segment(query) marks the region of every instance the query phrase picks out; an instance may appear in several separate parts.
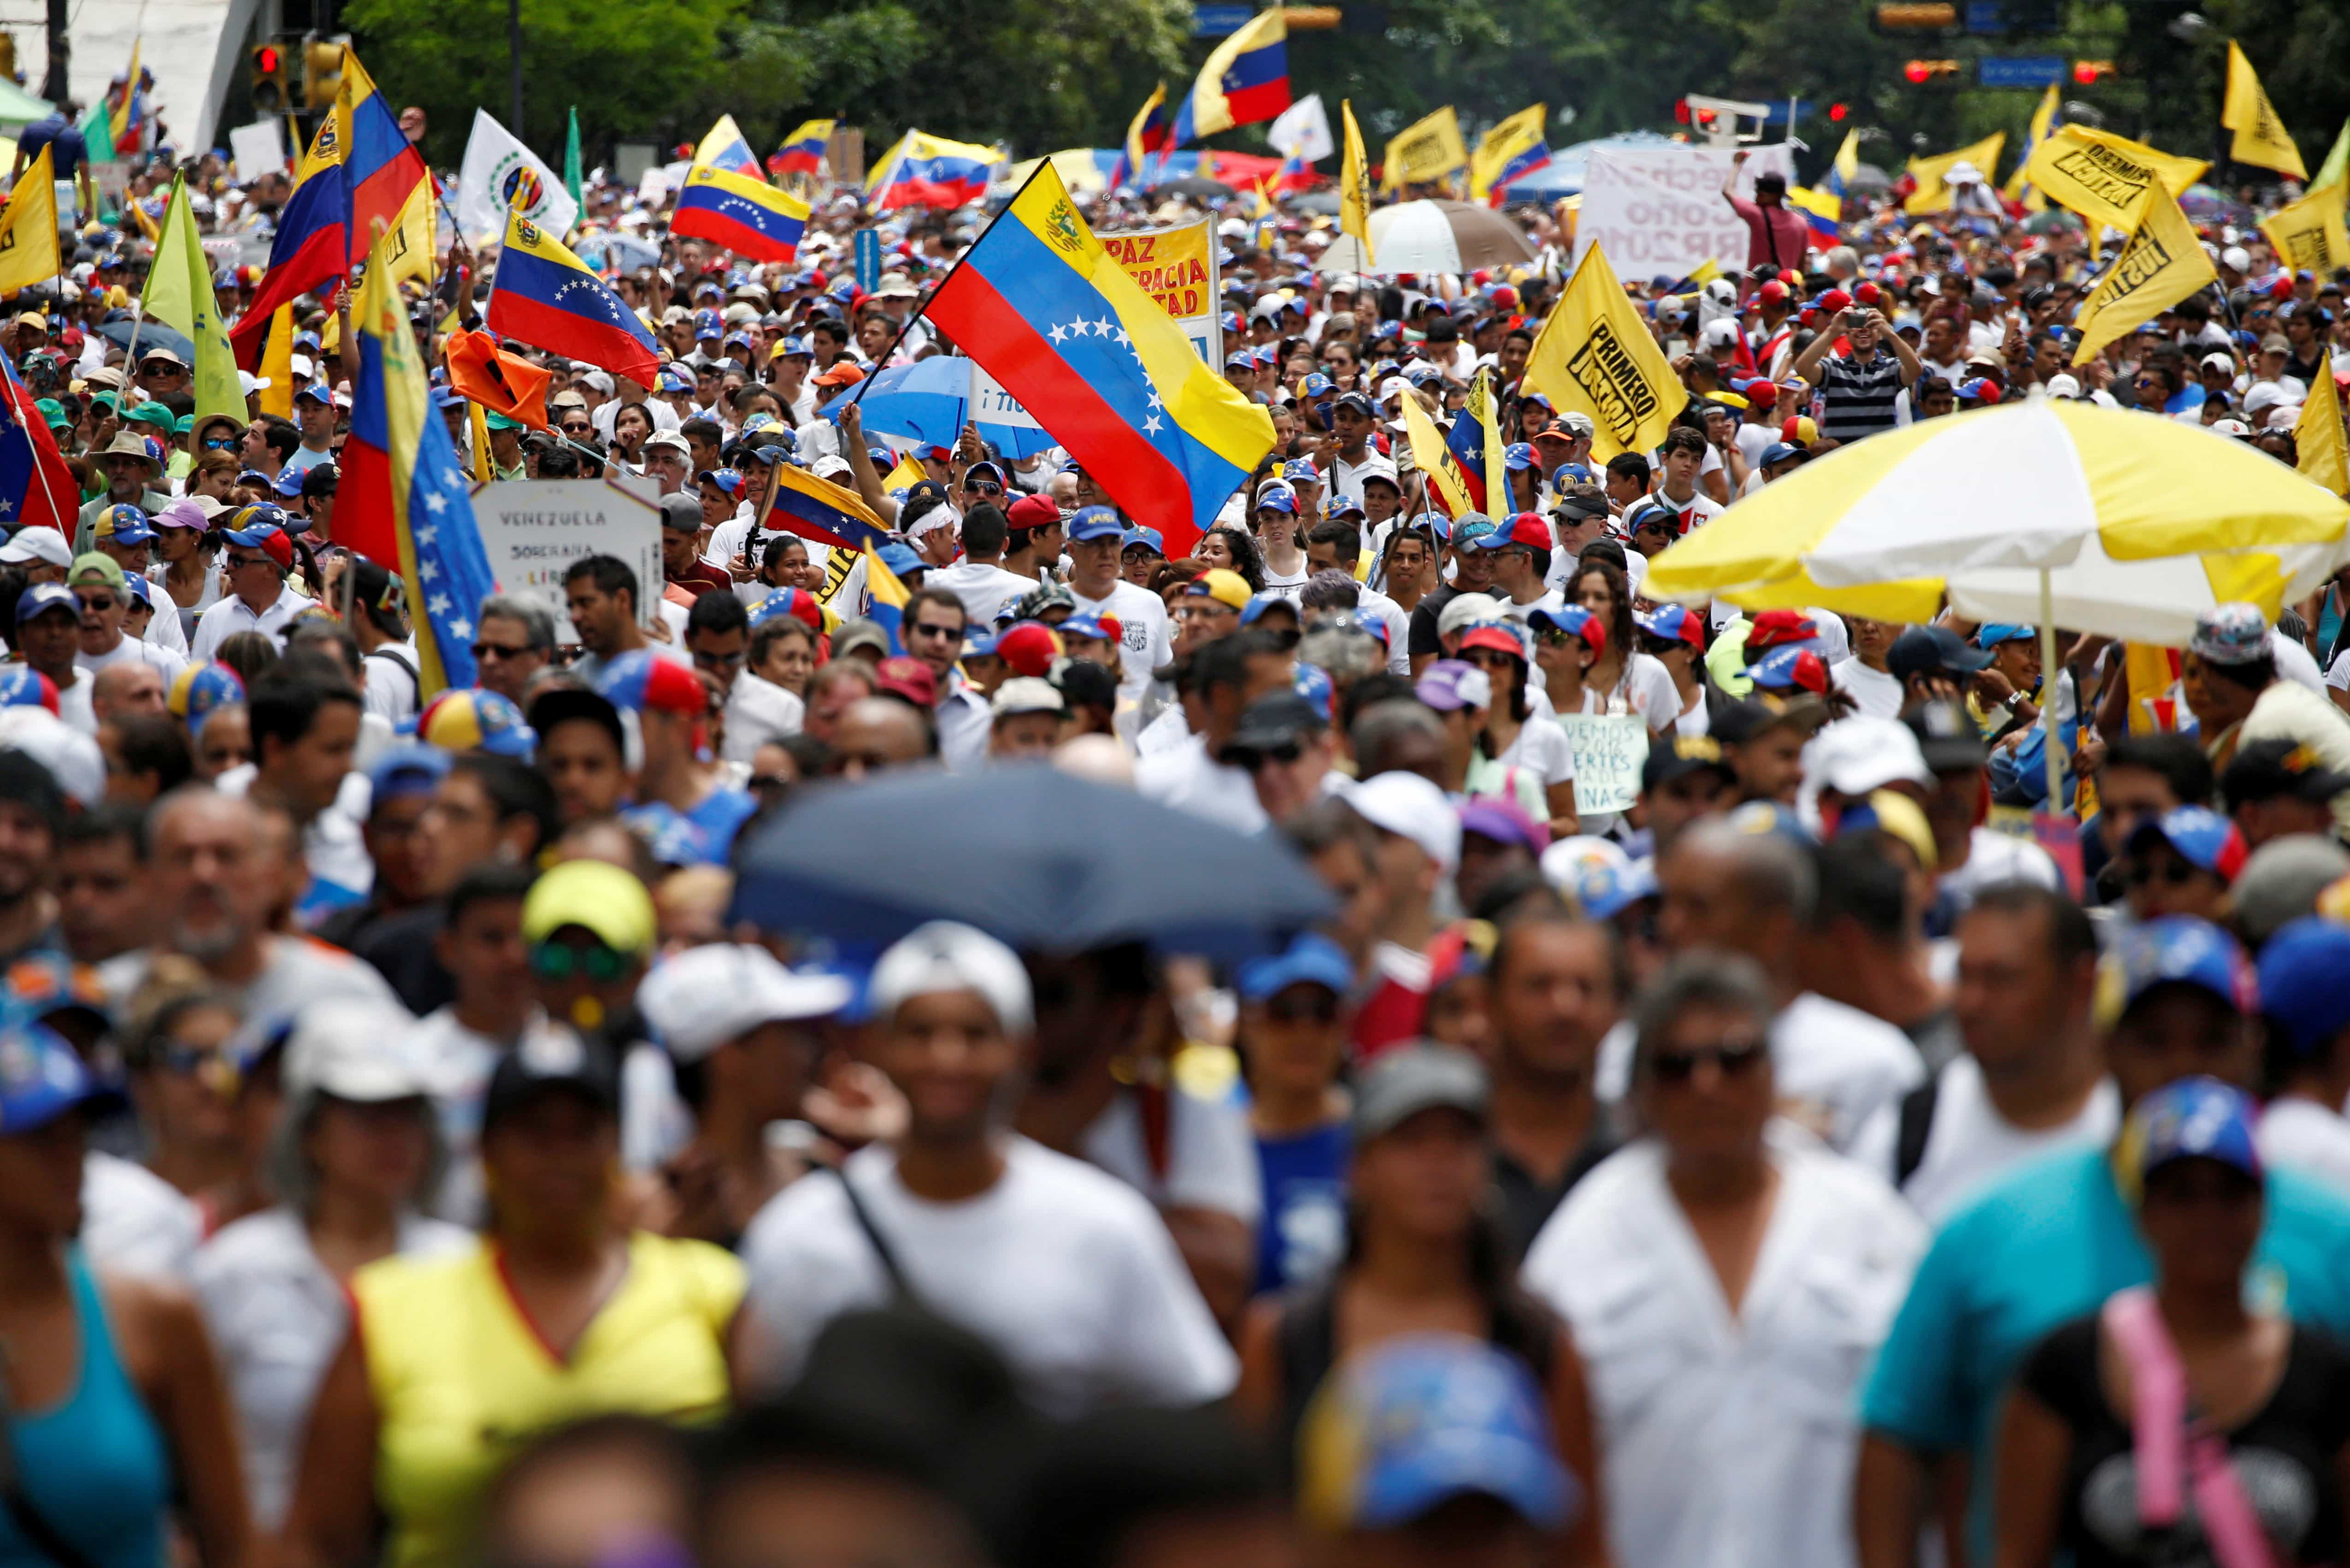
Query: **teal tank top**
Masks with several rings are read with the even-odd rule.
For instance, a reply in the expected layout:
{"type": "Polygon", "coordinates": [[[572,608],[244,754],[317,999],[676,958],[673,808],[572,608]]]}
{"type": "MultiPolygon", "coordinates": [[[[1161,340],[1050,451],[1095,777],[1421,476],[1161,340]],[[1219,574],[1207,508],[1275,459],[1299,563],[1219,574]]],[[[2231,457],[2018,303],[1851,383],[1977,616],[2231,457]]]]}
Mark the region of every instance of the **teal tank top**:
{"type": "MultiPolygon", "coordinates": [[[[21,1491],[42,1519],[100,1568],[160,1568],[163,1559],[163,1517],[172,1484],[165,1442],[119,1358],[96,1282],[78,1246],[68,1250],[68,1264],[81,1344],[78,1378],[66,1402],[44,1414],[11,1418],[8,1434],[21,1491]]],[[[57,1562],[26,1537],[5,1510],[0,1510],[0,1568],[59,1568],[57,1562]]]]}

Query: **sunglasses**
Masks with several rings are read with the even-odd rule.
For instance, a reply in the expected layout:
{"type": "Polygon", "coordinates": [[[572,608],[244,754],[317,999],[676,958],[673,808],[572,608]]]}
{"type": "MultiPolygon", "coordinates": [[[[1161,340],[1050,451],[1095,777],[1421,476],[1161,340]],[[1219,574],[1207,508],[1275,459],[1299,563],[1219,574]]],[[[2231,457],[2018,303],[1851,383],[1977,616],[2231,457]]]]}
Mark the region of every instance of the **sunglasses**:
{"type": "Polygon", "coordinates": [[[109,593],[91,595],[76,595],[77,601],[86,612],[101,613],[112,609],[119,601],[109,593]]]}
{"type": "Polygon", "coordinates": [[[528,960],[534,974],[543,980],[559,982],[580,975],[597,984],[616,981],[627,975],[632,965],[631,958],[599,943],[582,948],[560,943],[542,943],[532,950],[528,960]]]}
{"type": "Polygon", "coordinates": [[[503,659],[522,658],[534,650],[526,645],[513,646],[476,641],[471,647],[471,650],[478,663],[494,658],[503,659]]]}
{"type": "Polygon", "coordinates": [[[1724,1079],[1742,1079],[1764,1062],[1767,1056],[1767,1042],[1759,1039],[1723,1042],[1714,1045],[1656,1052],[1648,1062],[1648,1072],[1659,1083],[1677,1085],[1690,1081],[1700,1064],[1711,1062],[1724,1079]]]}
{"type": "Polygon", "coordinates": [[[1283,1023],[1310,1022],[1323,1023],[1334,1022],[1339,1014],[1339,1004],[1336,997],[1316,987],[1305,995],[1294,995],[1286,992],[1276,995],[1265,1004],[1268,1019],[1283,1023]]]}
{"type": "Polygon", "coordinates": [[[967,492],[989,495],[1001,495],[1003,492],[1002,485],[991,480],[966,480],[964,487],[967,492]]]}
{"type": "Polygon", "coordinates": [[[2126,885],[2131,887],[2143,887],[2160,884],[2175,887],[2188,885],[2196,876],[2203,874],[2199,867],[2182,860],[2168,859],[2157,866],[2141,862],[2133,864],[2126,869],[2124,877],[2126,885]]]}
{"type": "Polygon", "coordinates": [[[231,450],[238,444],[237,438],[208,436],[203,441],[202,445],[205,451],[219,451],[231,450]]]}
{"type": "Polygon", "coordinates": [[[1554,648],[1583,643],[1585,639],[1577,633],[1555,627],[1546,625],[1533,629],[1536,641],[1542,645],[1554,648]]]}
{"type": "Polygon", "coordinates": [[[1284,742],[1263,749],[1229,748],[1222,753],[1222,761],[1253,774],[1269,763],[1286,765],[1295,763],[1302,754],[1302,747],[1296,742],[1284,742]]]}

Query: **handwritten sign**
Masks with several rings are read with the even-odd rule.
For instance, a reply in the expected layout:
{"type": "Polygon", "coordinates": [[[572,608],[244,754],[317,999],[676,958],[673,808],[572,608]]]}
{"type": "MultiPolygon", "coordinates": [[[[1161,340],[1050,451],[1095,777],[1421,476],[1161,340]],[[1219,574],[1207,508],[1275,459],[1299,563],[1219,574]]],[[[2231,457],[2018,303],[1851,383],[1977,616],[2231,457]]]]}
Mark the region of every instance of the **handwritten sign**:
{"type": "Polygon", "coordinates": [[[543,605],[556,619],[558,643],[577,642],[577,635],[568,619],[563,577],[572,562],[591,555],[610,555],[629,564],[638,576],[639,620],[650,626],[657,617],[664,577],[655,483],[633,478],[629,481],[502,481],[477,487],[473,496],[475,519],[501,592],[543,605]]]}
{"type": "MultiPolygon", "coordinates": [[[[1617,275],[1626,279],[1685,276],[1711,259],[1732,272],[1743,270],[1749,244],[1748,229],[1721,193],[1733,169],[1733,149],[1667,145],[1602,149],[1590,158],[1575,236],[1575,260],[1578,263],[1593,243],[1600,243],[1617,275]]],[[[1792,182],[1792,153],[1783,146],[1758,147],[1738,170],[1737,191],[1750,199],[1756,175],[1773,171],[1792,182]]]]}
{"type": "Polygon", "coordinates": [[[1098,236],[1111,257],[1181,326],[1204,362],[1220,369],[1222,356],[1220,322],[1220,243],[1209,218],[1189,223],[1141,231],[1101,233],[1098,236]]]}
{"type": "Polygon", "coordinates": [[[1556,721],[1567,734],[1574,761],[1577,815],[1620,813],[1630,808],[1639,793],[1641,774],[1648,751],[1649,733],[1645,721],[1636,715],[1558,715],[1556,721]]]}

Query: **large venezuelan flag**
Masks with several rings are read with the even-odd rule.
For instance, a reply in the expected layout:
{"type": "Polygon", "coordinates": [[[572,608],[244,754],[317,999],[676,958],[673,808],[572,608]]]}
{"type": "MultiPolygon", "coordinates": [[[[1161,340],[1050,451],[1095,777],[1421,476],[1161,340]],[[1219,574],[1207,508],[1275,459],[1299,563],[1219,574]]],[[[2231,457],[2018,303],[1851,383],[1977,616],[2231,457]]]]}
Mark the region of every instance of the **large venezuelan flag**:
{"type": "Polygon", "coordinates": [[[490,330],[557,354],[593,364],[650,387],[658,369],[660,352],[649,328],[606,285],[552,234],[524,218],[518,210],[511,213],[484,318],[490,330]]]}
{"type": "Polygon", "coordinates": [[[418,184],[431,179],[423,157],[400,129],[396,116],[364,69],[354,51],[344,49],[343,74],[337,111],[343,148],[342,166],[348,194],[348,243],[355,255],[371,247],[375,223],[380,220],[389,230],[400,228],[404,211],[418,184]]]}
{"type": "Polygon", "coordinates": [[[743,257],[761,263],[792,263],[811,210],[806,201],[757,181],[709,164],[691,168],[677,201],[671,231],[676,235],[708,239],[743,257]]]}
{"type": "Polygon", "coordinates": [[[1260,13],[1209,55],[1194,85],[1178,104],[1170,145],[1182,146],[1232,127],[1273,119],[1291,106],[1285,45],[1286,26],[1284,10],[1277,6],[1260,13]]]}
{"type": "Polygon", "coordinates": [[[878,547],[891,542],[888,528],[856,493],[791,465],[778,462],[772,475],[757,527],[762,531],[776,526],[806,538],[851,550],[866,546],[878,547]]]}
{"type": "Polygon", "coordinates": [[[885,155],[867,182],[867,205],[878,213],[913,205],[946,209],[978,201],[984,196],[991,171],[1003,158],[995,148],[958,142],[910,130],[885,155]]]}
{"type": "MultiPolygon", "coordinates": [[[[280,213],[267,267],[252,302],[229,337],[239,368],[257,372],[264,354],[264,339],[275,311],[298,296],[341,279],[346,273],[348,228],[346,219],[348,202],[339,161],[316,170],[297,185],[280,213]]],[[[335,117],[330,115],[322,122],[318,140],[324,143],[334,133],[335,117]]]]}
{"type": "Polygon", "coordinates": [[[1270,418],[1199,358],[1183,331],[1107,252],[1081,217],[1058,174],[1047,160],[938,287],[927,314],[1038,421],[1136,521],[1161,531],[1170,555],[1188,548],[1274,441],[1270,418]]]}
{"type": "Polygon", "coordinates": [[[769,161],[769,171],[779,178],[798,174],[814,175],[817,171],[837,123],[833,119],[807,120],[793,131],[783,146],[769,161]]]}
{"type": "Polygon", "coordinates": [[[337,518],[338,540],[400,575],[416,637],[422,693],[428,697],[446,686],[472,686],[476,677],[471,649],[474,613],[497,586],[474,518],[468,483],[443,419],[430,407],[425,369],[391,275],[386,235],[375,241],[353,317],[359,354],[353,387],[352,425],[343,452],[337,518]]]}

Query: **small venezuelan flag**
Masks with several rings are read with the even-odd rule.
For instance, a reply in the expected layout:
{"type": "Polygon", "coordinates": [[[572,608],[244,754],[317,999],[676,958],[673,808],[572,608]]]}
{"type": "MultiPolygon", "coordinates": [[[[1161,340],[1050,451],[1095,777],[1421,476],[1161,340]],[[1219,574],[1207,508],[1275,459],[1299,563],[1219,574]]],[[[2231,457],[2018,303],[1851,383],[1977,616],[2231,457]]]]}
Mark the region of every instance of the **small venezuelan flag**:
{"type": "Polygon", "coordinates": [[[856,493],[788,464],[778,463],[775,469],[761,512],[758,529],[779,528],[816,541],[852,550],[888,544],[890,538],[886,526],[856,493]]]}
{"type": "Polygon", "coordinates": [[[567,358],[584,360],[650,388],[658,370],[659,350],[649,328],[603,281],[552,234],[522,216],[519,208],[511,213],[484,319],[491,331],[567,358]]]}
{"type": "Polygon", "coordinates": [[[867,571],[866,590],[869,599],[868,618],[882,627],[888,638],[889,653],[894,657],[904,653],[900,633],[904,608],[912,596],[903,583],[881,558],[875,542],[868,540],[864,546],[867,571]]]}
{"type": "Polygon", "coordinates": [[[814,175],[817,171],[837,123],[832,119],[823,119],[806,121],[793,132],[782,147],[769,161],[769,170],[779,178],[798,174],[814,175]]]}
{"type": "Polygon", "coordinates": [[[677,201],[671,232],[679,235],[710,240],[747,259],[763,263],[792,263],[811,210],[806,201],[760,182],[710,164],[691,168],[677,201]]]}

